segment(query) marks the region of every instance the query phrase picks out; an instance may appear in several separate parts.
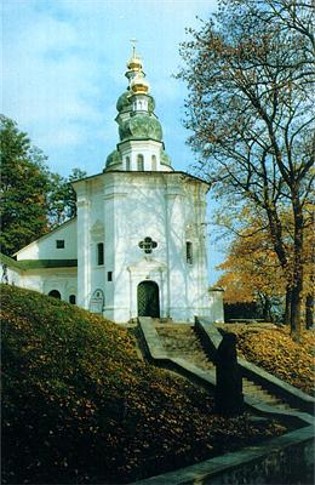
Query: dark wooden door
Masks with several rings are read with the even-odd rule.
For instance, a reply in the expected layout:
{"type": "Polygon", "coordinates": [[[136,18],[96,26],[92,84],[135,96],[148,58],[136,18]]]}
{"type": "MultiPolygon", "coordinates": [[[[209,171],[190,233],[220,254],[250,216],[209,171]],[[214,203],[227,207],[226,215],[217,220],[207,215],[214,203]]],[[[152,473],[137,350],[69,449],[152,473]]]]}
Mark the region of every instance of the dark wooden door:
{"type": "Polygon", "coordinates": [[[138,316],[148,316],[154,318],[160,318],[159,291],[159,287],[155,282],[151,281],[142,281],[138,286],[137,298],[138,300],[138,316]]]}

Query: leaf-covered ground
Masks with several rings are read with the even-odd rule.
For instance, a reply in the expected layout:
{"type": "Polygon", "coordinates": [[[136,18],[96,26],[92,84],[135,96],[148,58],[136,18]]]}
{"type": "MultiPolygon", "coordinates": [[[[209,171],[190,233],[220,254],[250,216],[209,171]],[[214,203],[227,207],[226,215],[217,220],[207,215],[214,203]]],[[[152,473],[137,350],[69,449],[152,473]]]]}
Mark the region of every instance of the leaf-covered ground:
{"type": "Polygon", "coordinates": [[[2,285],[1,292],[1,320],[3,379],[2,422],[2,484],[20,484],[123,483],[186,465],[284,432],[282,425],[252,422],[247,415],[227,420],[213,413],[213,399],[205,392],[182,379],[145,364],[137,356],[135,343],[125,329],[80,309],[37,293],[2,285]]]}
{"type": "Polygon", "coordinates": [[[249,325],[241,324],[234,324],[218,325],[222,330],[232,332],[237,335],[237,346],[240,353],[249,361],[263,368],[274,375],[292,385],[311,395],[314,395],[315,369],[315,333],[312,331],[305,331],[302,336],[302,343],[295,343],[290,336],[289,327],[278,327],[271,325],[265,326],[262,324],[249,325]]]}

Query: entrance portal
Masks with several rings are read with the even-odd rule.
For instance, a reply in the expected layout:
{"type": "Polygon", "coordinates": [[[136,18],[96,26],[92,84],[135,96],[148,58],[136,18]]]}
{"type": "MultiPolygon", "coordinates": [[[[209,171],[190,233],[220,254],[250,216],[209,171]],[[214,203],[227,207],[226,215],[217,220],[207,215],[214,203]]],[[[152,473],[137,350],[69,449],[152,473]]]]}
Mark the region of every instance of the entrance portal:
{"type": "Polygon", "coordinates": [[[137,292],[138,310],[138,316],[146,316],[154,318],[160,318],[159,290],[158,286],[155,282],[151,281],[142,281],[138,286],[137,292]]]}

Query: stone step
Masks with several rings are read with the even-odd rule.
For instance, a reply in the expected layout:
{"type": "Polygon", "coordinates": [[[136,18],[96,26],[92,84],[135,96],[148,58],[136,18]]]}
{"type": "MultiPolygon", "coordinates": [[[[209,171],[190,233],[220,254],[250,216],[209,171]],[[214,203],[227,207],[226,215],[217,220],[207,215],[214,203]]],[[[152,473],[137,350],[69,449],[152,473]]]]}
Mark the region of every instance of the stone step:
{"type": "Polygon", "coordinates": [[[162,344],[170,357],[180,357],[190,361],[204,370],[214,369],[214,365],[206,355],[198,338],[192,326],[188,324],[171,323],[173,324],[156,324],[155,327],[161,340],[162,344]]]}
{"type": "Polygon", "coordinates": [[[266,403],[276,405],[285,405],[285,403],[258,384],[254,383],[246,378],[243,378],[243,393],[255,398],[263,401],[266,403]]]}
{"type": "MultiPolygon", "coordinates": [[[[184,358],[204,370],[215,370],[215,365],[207,356],[197,334],[192,326],[188,324],[183,324],[172,322],[162,322],[155,320],[155,327],[159,335],[162,344],[170,357],[184,358]]],[[[275,396],[260,385],[255,383],[247,378],[243,378],[242,382],[244,395],[248,396],[258,402],[262,402],[284,410],[293,410],[288,404],[275,396]]]]}

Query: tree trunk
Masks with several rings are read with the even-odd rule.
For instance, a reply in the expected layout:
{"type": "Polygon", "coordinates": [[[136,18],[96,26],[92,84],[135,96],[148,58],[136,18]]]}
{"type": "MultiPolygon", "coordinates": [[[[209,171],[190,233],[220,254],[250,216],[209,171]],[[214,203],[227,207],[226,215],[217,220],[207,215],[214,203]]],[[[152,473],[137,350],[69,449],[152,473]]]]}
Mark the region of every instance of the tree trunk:
{"type": "Polygon", "coordinates": [[[294,341],[301,341],[301,315],[302,303],[303,281],[303,236],[304,220],[302,208],[297,195],[292,197],[292,202],[294,218],[294,240],[293,263],[293,274],[291,304],[291,334],[294,341]]]}
{"type": "Polygon", "coordinates": [[[271,306],[270,299],[266,296],[264,297],[263,306],[263,317],[264,321],[269,322],[273,321],[272,320],[271,313],[271,306]]]}
{"type": "Polygon", "coordinates": [[[303,277],[302,274],[298,276],[298,281],[296,281],[292,289],[291,304],[291,335],[293,339],[297,342],[301,342],[301,332],[302,328],[301,321],[302,297],[302,291],[303,287],[302,280],[303,277]]]}
{"type": "Polygon", "coordinates": [[[310,241],[311,247],[310,262],[311,272],[309,285],[310,287],[310,292],[307,294],[305,304],[305,319],[306,329],[309,329],[313,327],[315,323],[314,320],[314,316],[315,290],[314,292],[315,284],[315,246],[314,242],[315,216],[314,210],[311,215],[311,232],[312,236],[310,241]]]}
{"type": "Polygon", "coordinates": [[[305,309],[306,329],[309,329],[313,327],[314,325],[314,294],[308,294],[306,298],[305,309]]]}
{"type": "Polygon", "coordinates": [[[284,321],[283,323],[286,325],[289,325],[291,321],[291,289],[288,285],[286,288],[285,306],[284,321]]]}

